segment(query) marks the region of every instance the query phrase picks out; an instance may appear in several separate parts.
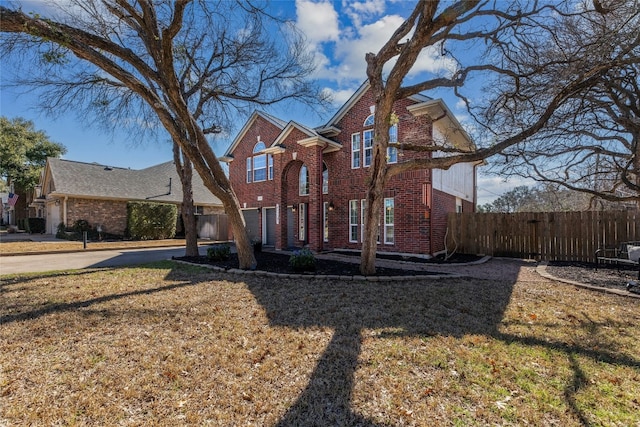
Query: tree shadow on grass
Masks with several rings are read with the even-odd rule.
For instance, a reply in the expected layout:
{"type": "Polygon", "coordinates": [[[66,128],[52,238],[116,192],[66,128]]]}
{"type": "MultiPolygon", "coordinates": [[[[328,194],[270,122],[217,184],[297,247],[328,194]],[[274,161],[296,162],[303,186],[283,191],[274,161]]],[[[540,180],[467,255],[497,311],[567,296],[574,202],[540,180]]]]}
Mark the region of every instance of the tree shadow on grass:
{"type": "Polygon", "coordinates": [[[585,384],[584,375],[576,359],[576,355],[632,367],[640,367],[639,361],[604,350],[594,350],[575,345],[535,338],[520,337],[500,332],[498,328],[501,324],[522,264],[515,263],[501,281],[456,279],[445,279],[403,282],[338,282],[295,280],[276,281],[253,279],[245,281],[256,299],[265,309],[271,325],[298,328],[329,327],[335,331],[312,374],[306,388],[278,423],[279,427],[308,425],[375,426],[379,424],[354,412],[351,403],[364,329],[381,330],[379,337],[413,337],[483,335],[509,343],[514,342],[528,346],[542,346],[567,354],[574,377],[566,387],[564,397],[568,406],[581,425],[588,425],[587,417],[576,404],[575,396],[585,384]]]}
{"type": "MultiPolygon", "coordinates": [[[[176,280],[180,282],[161,286],[118,293],[109,293],[89,299],[71,302],[49,303],[37,308],[16,313],[5,314],[0,317],[0,325],[13,322],[36,319],[48,314],[75,310],[92,306],[97,304],[139,295],[149,295],[200,284],[203,279],[199,276],[195,276],[185,281],[188,275],[173,268],[164,280],[176,280]]],[[[37,279],[46,278],[54,279],[59,276],[73,276],[78,278],[109,269],[80,270],[22,276],[3,280],[0,294],[6,291],[9,286],[13,284],[12,291],[20,291],[15,288],[15,284],[30,282],[37,279]]],[[[150,268],[165,269],[175,266],[175,264],[166,262],[157,262],[133,267],[117,267],[121,268],[150,268]]],[[[0,313],[7,308],[0,305],[0,313]]]]}
{"type": "Polygon", "coordinates": [[[454,279],[396,282],[367,282],[363,281],[341,282],[287,280],[278,282],[251,279],[246,282],[259,303],[264,307],[272,325],[294,328],[329,327],[334,330],[331,340],[321,357],[305,389],[277,425],[281,426],[308,425],[373,426],[377,424],[352,411],[351,404],[355,373],[361,348],[363,329],[381,329],[391,336],[430,336],[439,335],[460,337],[469,334],[495,335],[511,295],[511,290],[515,281],[514,277],[494,289],[487,297],[478,281],[454,279]]]}

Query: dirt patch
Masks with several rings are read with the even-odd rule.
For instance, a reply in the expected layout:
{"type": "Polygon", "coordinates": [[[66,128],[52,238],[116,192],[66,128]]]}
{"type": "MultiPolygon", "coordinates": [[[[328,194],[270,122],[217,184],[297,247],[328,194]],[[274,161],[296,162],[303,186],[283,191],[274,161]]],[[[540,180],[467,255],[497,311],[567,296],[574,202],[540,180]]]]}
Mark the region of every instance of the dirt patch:
{"type": "MultiPolygon", "coordinates": [[[[315,271],[305,272],[305,274],[334,275],[341,275],[350,276],[361,275],[359,268],[359,264],[355,263],[338,261],[339,260],[317,258],[315,271]]],[[[259,252],[255,254],[258,265],[258,269],[265,271],[284,274],[301,273],[290,269],[289,264],[290,254],[269,252],[259,252]]],[[[174,259],[200,264],[207,264],[212,265],[226,269],[233,269],[238,268],[239,264],[237,254],[232,253],[228,260],[218,261],[213,261],[204,256],[196,257],[178,257],[174,259]]],[[[418,271],[406,269],[399,269],[384,267],[376,267],[376,275],[381,276],[401,276],[428,275],[441,275],[444,273],[440,273],[425,271],[418,271]]]]}
{"type": "Polygon", "coordinates": [[[638,279],[638,270],[629,266],[600,266],[596,269],[596,264],[571,262],[562,262],[557,261],[548,263],[547,272],[556,277],[595,286],[625,290],[627,282],[638,279]]]}

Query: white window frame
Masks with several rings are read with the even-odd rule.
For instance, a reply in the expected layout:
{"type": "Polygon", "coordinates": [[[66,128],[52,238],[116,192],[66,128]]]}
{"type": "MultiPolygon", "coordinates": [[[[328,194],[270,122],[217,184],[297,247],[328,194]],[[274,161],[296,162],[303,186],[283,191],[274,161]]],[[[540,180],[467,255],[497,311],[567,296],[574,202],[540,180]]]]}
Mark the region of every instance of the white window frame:
{"type": "Polygon", "coordinates": [[[301,241],[305,241],[306,235],[306,203],[299,203],[298,210],[298,228],[299,226],[298,233],[299,231],[298,238],[301,241]]]}
{"type": "Polygon", "coordinates": [[[268,158],[267,160],[268,154],[261,154],[252,157],[253,165],[253,182],[260,182],[267,181],[268,175],[267,168],[268,158]],[[260,160],[261,163],[264,162],[262,167],[256,167],[256,160],[260,160]],[[264,176],[260,178],[256,176],[258,172],[262,173],[263,171],[264,176]]]}
{"type": "Polygon", "coordinates": [[[329,202],[323,202],[323,241],[328,243],[329,237],[328,214],[328,208],[329,202]]]}
{"type": "Polygon", "coordinates": [[[373,128],[368,130],[364,130],[362,134],[363,134],[362,140],[363,152],[363,167],[368,167],[371,165],[373,158],[373,150],[374,132],[373,128]],[[367,137],[369,136],[371,137],[368,140],[367,137]],[[367,153],[368,155],[368,162],[367,159],[367,153]]]}
{"type": "Polygon", "coordinates": [[[307,166],[303,164],[300,169],[299,174],[299,195],[301,196],[305,196],[309,195],[309,174],[307,166]],[[304,175],[303,177],[303,173],[304,171],[304,175]],[[304,182],[303,180],[304,177],[304,182]]]}
{"type": "Polygon", "coordinates": [[[387,245],[391,245],[395,244],[395,236],[394,223],[395,211],[394,198],[385,198],[384,201],[384,243],[387,245]],[[388,239],[388,230],[391,230],[391,239],[388,239]],[[387,214],[389,207],[391,210],[391,215],[387,214]]]}
{"type": "MultiPolygon", "coordinates": [[[[387,153],[388,163],[397,163],[398,159],[398,148],[389,146],[387,149],[387,153]]],[[[395,125],[390,126],[389,133],[389,143],[398,143],[398,124],[393,124],[395,125]]]]}
{"type": "Polygon", "coordinates": [[[246,159],[246,183],[257,182],[263,182],[269,180],[273,180],[273,155],[264,153],[259,155],[259,153],[266,149],[265,143],[259,140],[254,147],[251,156],[246,159]],[[256,169],[256,158],[264,159],[264,166],[256,169]],[[256,172],[264,170],[264,178],[260,179],[256,179],[256,172]]]}
{"type": "Polygon", "coordinates": [[[246,160],[246,182],[250,184],[253,180],[253,166],[252,168],[253,162],[253,157],[248,157],[246,160]]]}
{"type": "Polygon", "coordinates": [[[362,160],[361,155],[361,133],[355,133],[351,135],[351,168],[354,169],[360,168],[362,160]]]}
{"type": "Polygon", "coordinates": [[[354,200],[349,200],[349,209],[348,213],[349,217],[349,243],[358,243],[358,238],[357,240],[358,232],[358,217],[359,219],[358,210],[358,199],[354,200]]]}
{"type": "Polygon", "coordinates": [[[322,193],[324,194],[328,194],[329,188],[329,175],[328,168],[324,162],[323,162],[322,183],[322,193]]]}

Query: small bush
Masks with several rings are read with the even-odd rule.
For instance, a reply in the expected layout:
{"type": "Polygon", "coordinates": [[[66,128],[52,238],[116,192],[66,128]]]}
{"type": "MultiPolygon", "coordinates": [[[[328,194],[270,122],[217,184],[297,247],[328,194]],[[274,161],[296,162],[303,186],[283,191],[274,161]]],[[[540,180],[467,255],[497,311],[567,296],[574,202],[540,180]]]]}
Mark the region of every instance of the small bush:
{"type": "Polygon", "coordinates": [[[31,233],[38,233],[40,234],[45,232],[46,231],[45,220],[44,218],[28,218],[27,221],[30,234],[31,233]]]}
{"type": "Polygon", "coordinates": [[[178,215],[176,205],[163,203],[149,202],[127,202],[127,227],[130,237],[136,240],[144,240],[163,239],[174,238],[176,231],[176,227],[178,215]]]}
{"type": "Polygon", "coordinates": [[[225,260],[229,259],[230,253],[230,246],[226,244],[218,244],[210,246],[207,250],[207,258],[213,261],[218,261],[225,260]]]}
{"type": "Polygon", "coordinates": [[[289,259],[289,265],[293,270],[298,271],[314,271],[316,267],[316,261],[312,251],[306,248],[302,248],[304,249],[297,250],[293,252],[289,259]]]}
{"type": "Polygon", "coordinates": [[[92,230],[90,223],[86,220],[82,219],[79,219],[74,222],[72,226],[72,231],[79,233],[86,232],[84,231],[88,232],[92,230]]]}

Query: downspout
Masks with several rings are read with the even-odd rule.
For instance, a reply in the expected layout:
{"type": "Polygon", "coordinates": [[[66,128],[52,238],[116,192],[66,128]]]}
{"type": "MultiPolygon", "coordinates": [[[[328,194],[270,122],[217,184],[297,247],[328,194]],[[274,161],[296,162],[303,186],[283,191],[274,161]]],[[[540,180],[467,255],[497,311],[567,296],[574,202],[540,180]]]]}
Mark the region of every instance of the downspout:
{"type": "Polygon", "coordinates": [[[432,169],[430,169],[430,182],[426,188],[427,192],[427,196],[428,200],[427,200],[429,212],[429,255],[433,256],[433,178],[432,169]]]}
{"type": "Polygon", "coordinates": [[[324,238],[324,224],[325,216],[329,213],[324,211],[324,204],[323,181],[324,151],[328,146],[328,142],[324,142],[324,147],[322,147],[320,151],[319,161],[319,168],[320,176],[319,174],[320,198],[320,202],[319,206],[320,210],[319,233],[318,232],[319,240],[319,246],[321,250],[324,250],[325,243],[324,238]]]}

